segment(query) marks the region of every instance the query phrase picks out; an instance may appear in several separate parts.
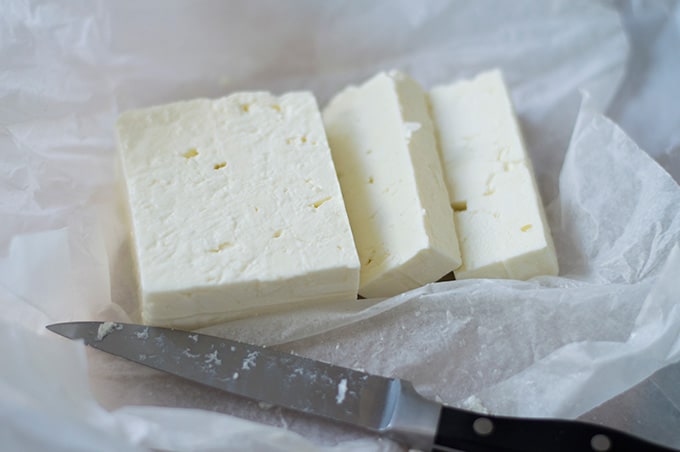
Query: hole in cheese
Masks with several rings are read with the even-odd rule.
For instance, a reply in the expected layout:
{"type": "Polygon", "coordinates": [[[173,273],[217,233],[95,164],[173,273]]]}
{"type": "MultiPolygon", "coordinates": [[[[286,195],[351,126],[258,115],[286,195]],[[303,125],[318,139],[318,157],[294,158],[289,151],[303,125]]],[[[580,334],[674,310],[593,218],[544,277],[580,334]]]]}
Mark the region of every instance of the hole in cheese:
{"type": "Polygon", "coordinates": [[[282,232],[281,230],[278,230],[274,232],[272,236],[274,238],[279,238],[281,236],[282,232]]]}
{"type": "Polygon", "coordinates": [[[465,201],[459,201],[451,204],[451,208],[452,207],[454,211],[466,211],[467,209],[467,202],[465,201]]]}
{"type": "Polygon", "coordinates": [[[328,196],[328,197],[323,198],[311,204],[314,208],[318,208],[323,204],[331,199],[333,197],[328,196]]]}
{"type": "Polygon", "coordinates": [[[374,183],[374,179],[373,177],[369,177],[368,182],[369,184],[373,184],[374,183]]]}
{"type": "MultiPolygon", "coordinates": [[[[307,136],[305,135],[301,135],[303,136],[295,137],[291,137],[286,139],[286,144],[290,145],[293,144],[306,144],[308,140],[307,136]]],[[[310,143],[312,144],[316,144],[316,140],[310,143]]]]}
{"type": "Polygon", "coordinates": [[[532,224],[526,224],[520,228],[522,232],[525,232],[532,228],[532,224]]]}
{"type": "Polygon", "coordinates": [[[198,151],[194,148],[191,148],[186,152],[182,154],[183,157],[187,159],[189,159],[197,156],[198,155],[198,151]]]}
{"type": "Polygon", "coordinates": [[[280,105],[276,104],[272,105],[271,104],[271,108],[278,112],[281,112],[281,108],[280,105]]]}
{"type": "Polygon", "coordinates": [[[217,253],[221,252],[225,249],[230,247],[234,245],[230,242],[222,242],[215,248],[207,250],[212,253],[217,253]]]}
{"type": "Polygon", "coordinates": [[[227,166],[226,162],[221,162],[216,164],[212,167],[216,170],[218,170],[227,166]]]}
{"type": "Polygon", "coordinates": [[[241,104],[241,110],[244,112],[249,112],[250,108],[250,104],[241,104]]]}

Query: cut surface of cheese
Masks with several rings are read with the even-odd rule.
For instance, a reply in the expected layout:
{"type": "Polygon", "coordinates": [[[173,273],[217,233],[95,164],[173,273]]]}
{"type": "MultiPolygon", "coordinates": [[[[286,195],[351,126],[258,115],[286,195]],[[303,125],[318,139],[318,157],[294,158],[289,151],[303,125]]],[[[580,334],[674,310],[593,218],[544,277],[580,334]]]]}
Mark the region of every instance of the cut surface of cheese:
{"type": "Polygon", "coordinates": [[[433,88],[429,95],[432,114],[437,133],[446,181],[455,218],[463,263],[455,272],[456,279],[477,278],[501,278],[526,279],[540,275],[555,275],[559,272],[556,253],[529,157],[526,151],[509,95],[500,71],[494,70],[480,74],[476,78],[433,88]]]}
{"type": "Polygon", "coordinates": [[[291,93],[278,97],[262,92],[234,94],[217,100],[200,99],[127,112],[121,115],[117,123],[119,150],[126,187],[140,291],[142,320],[148,324],[193,327],[309,303],[356,299],[359,279],[359,263],[341,193],[316,101],[310,92],[291,93]]]}
{"type": "Polygon", "coordinates": [[[324,122],[361,263],[360,295],[367,297],[385,297],[395,295],[437,280],[460,265],[460,254],[451,210],[425,94],[416,82],[402,72],[379,73],[359,87],[350,86],[333,98],[323,112],[324,122]]]}

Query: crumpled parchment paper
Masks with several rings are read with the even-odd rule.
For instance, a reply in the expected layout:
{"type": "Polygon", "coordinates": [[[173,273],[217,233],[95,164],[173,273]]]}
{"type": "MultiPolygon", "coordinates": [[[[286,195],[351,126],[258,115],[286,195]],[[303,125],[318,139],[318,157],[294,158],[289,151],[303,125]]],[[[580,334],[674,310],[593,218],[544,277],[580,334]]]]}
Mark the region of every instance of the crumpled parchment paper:
{"type": "MultiPolygon", "coordinates": [[[[0,20],[0,298],[0,438],[8,450],[357,450],[401,450],[401,446],[352,429],[258,404],[145,369],[61,339],[43,330],[49,322],[86,319],[133,320],[136,304],[126,232],[117,194],[113,121],[125,109],[200,96],[217,96],[244,89],[312,89],[322,105],[347,83],[357,83],[381,69],[406,69],[426,87],[499,66],[508,80],[534,164],[559,254],[561,276],[521,281],[470,280],[435,283],[387,300],[364,300],[230,322],[203,330],[413,382],[423,395],[451,404],[502,415],[576,417],[632,386],[664,366],[680,360],[680,249],[680,190],[673,178],[601,111],[634,125],[630,108],[646,104],[646,90],[636,97],[623,21],[610,2],[324,2],[83,2],[3,2],[0,20]],[[628,98],[614,97],[621,83],[628,98]]],[[[672,171],[676,150],[657,148],[651,154],[672,171]]],[[[644,135],[644,129],[633,128],[643,141],[661,143],[644,135]]],[[[676,19],[680,12],[665,3],[676,19]]]]}

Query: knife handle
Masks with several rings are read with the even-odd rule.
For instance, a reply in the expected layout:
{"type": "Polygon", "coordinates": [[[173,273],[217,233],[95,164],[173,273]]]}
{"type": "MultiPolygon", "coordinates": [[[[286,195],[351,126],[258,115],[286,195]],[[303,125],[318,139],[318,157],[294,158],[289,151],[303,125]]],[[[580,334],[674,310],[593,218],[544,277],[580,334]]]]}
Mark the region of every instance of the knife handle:
{"type": "Polygon", "coordinates": [[[677,452],[679,451],[654,444],[628,434],[607,427],[576,421],[504,417],[479,414],[459,409],[443,406],[441,412],[433,451],[498,452],[640,452],[677,452]]]}

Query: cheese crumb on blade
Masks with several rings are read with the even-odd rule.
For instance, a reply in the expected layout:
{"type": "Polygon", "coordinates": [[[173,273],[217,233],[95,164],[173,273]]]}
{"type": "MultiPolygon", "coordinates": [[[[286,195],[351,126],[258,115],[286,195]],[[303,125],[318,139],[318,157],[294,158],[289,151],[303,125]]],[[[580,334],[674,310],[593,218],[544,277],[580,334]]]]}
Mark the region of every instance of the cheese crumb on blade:
{"type": "Polygon", "coordinates": [[[112,332],[115,330],[120,330],[124,327],[118,323],[112,322],[104,322],[99,325],[96,338],[97,341],[101,341],[112,332]]]}
{"type": "Polygon", "coordinates": [[[326,129],[361,263],[361,279],[359,293],[366,297],[383,297],[392,296],[437,280],[460,265],[460,256],[453,219],[425,94],[417,83],[403,73],[393,71],[389,73],[380,73],[359,87],[349,87],[334,97],[323,112],[326,129]]]}
{"type": "Polygon", "coordinates": [[[142,319],[147,324],[194,327],[259,313],[311,303],[357,299],[359,264],[342,196],[316,102],[309,92],[291,93],[278,97],[262,92],[236,94],[216,100],[200,99],[127,112],[121,115],[117,124],[120,154],[126,186],[140,290],[142,319]]]}
{"type": "Polygon", "coordinates": [[[559,272],[556,253],[531,165],[502,75],[497,69],[479,75],[475,78],[433,88],[430,93],[431,110],[438,136],[446,181],[457,228],[463,265],[454,272],[457,279],[478,278],[500,278],[527,279],[539,275],[555,275],[559,272]]]}

